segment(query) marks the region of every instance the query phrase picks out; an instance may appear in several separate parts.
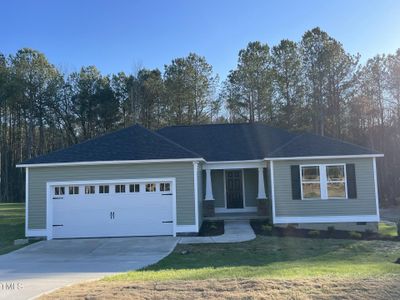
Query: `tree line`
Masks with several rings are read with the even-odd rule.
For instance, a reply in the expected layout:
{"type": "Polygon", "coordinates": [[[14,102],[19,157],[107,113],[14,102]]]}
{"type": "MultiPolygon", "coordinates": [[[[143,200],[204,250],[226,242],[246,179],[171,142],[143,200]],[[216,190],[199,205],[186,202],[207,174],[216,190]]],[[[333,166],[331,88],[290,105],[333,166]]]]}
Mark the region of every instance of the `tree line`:
{"type": "Polygon", "coordinates": [[[348,54],[341,43],[319,28],[315,28],[304,33],[300,41],[283,40],[278,44],[271,47],[258,41],[248,43],[247,47],[239,51],[237,65],[222,82],[205,57],[192,53],[185,57],[174,59],[161,70],[141,68],[131,74],[121,73],[104,75],[94,66],[86,66],[75,72],[67,73],[50,63],[40,51],[25,48],[12,55],[0,55],[0,202],[23,201],[24,188],[24,172],[14,166],[23,160],[80,142],[119,128],[138,123],[153,130],[168,125],[182,125],[233,122],[260,122],[294,131],[305,131],[341,139],[375,149],[385,154],[385,158],[379,161],[378,165],[381,202],[388,205],[400,200],[400,157],[397,152],[400,147],[400,48],[396,53],[378,55],[361,63],[359,55],[348,54]]]}

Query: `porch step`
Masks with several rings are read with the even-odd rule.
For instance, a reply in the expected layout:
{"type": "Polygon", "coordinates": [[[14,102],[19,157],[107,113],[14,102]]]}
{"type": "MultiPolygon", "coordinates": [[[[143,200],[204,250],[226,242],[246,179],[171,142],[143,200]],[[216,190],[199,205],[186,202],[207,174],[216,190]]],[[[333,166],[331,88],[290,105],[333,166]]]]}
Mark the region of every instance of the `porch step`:
{"type": "Polygon", "coordinates": [[[256,213],[216,213],[215,216],[211,217],[205,217],[202,219],[210,221],[229,220],[238,220],[236,221],[243,220],[262,219],[266,219],[270,217],[268,216],[260,216],[256,213]]]}

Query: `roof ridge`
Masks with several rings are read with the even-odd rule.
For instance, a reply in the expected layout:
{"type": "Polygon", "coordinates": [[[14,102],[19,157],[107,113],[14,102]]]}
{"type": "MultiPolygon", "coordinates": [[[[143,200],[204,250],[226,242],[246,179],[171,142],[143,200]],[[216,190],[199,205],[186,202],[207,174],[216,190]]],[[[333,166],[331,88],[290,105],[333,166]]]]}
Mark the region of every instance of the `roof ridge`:
{"type": "Polygon", "coordinates": [[[165,140],[171,144],[175,146],[179,147],[187,152],[198,156],[198,158],[202,158],[202,156],[195,152],[171,140],[155,131],[153,131],[139,124],[136,124],[136,125],[157,136],[165,140]]]}
{"type": "Polygon", "coordinates": [[[247,122],[242,122],[238,123],[209,123],[199,124],[181,125],[171,125],[160,128],[159,130],[161,130],[165,128],[182,127],[191,127],[214,126],[225,126],[244,125],[256,125],[271,126],[262,123],[256,122],[251,123],[247,122]]]}
{"type": "Polygon", "coordinates": [[[295,134],[297,135],[293,137],[288,141],[274,150],[269,154],[269,156],[273,156],[275,152],[279,151],[280,150],[281,150],[286,147],[294,141],[301,137],[305,135],[307,133],[303,133],[299,134],[295,134]]]}

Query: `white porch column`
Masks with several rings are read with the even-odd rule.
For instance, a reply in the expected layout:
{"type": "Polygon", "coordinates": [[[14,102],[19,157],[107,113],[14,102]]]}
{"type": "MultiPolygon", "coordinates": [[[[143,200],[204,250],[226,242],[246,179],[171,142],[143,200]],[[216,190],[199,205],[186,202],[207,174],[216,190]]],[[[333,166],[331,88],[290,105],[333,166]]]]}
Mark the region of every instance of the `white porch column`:
{"type": "Polygon", "coordinates": [[[263,167],[258,167],[258,194],[257,199],[266,199],[265,189],[264,176],[263,167]]]}
{"type": "Polygon", "coordinates": [[[212,189],[211,171],[210,169],[206,169],[206,191],[205,200],[214,200],[212,189]]]}

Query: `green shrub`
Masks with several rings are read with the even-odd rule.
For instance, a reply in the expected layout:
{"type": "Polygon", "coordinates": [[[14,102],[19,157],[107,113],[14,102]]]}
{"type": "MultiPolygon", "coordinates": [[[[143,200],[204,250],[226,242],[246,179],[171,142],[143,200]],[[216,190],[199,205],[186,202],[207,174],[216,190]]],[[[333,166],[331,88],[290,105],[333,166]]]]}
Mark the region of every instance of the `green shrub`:
{"type": "Polygon", "coordinates": [[[329,226],[327,229],[328,234],[331,236],[333,235],[335,231],[335,227],[333,226],[329,226]]]}
{"type": "Polygon", "coordinates": [[[308,236],[314,238],[316,238],[320,236],[320,231],[318,230],[312,230],[308,231],[308,236]]]}
{"type": "Polygon", "coordinates": [[[359,232],[354,231],[350,231],[349,233],[349,237],[353,239],[358,239],[362,238],[362,234],[359,232]]]}
{"type": "Polygon", "coordinates": [[[268,233],[268,234],[272,232],[272,226],[268,224],[265,224],[261,226],[261,228],[262,232],[267,233],[268,233]]]}

